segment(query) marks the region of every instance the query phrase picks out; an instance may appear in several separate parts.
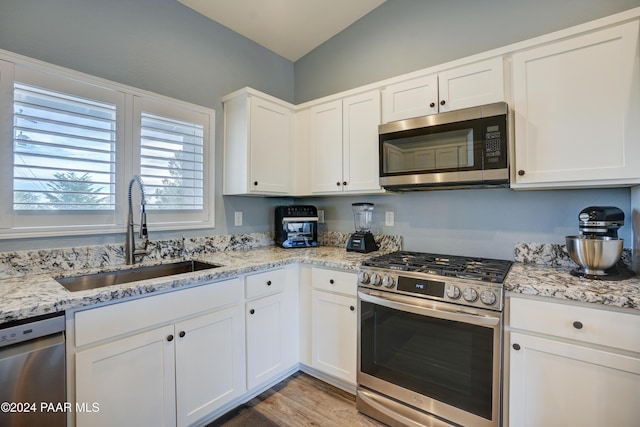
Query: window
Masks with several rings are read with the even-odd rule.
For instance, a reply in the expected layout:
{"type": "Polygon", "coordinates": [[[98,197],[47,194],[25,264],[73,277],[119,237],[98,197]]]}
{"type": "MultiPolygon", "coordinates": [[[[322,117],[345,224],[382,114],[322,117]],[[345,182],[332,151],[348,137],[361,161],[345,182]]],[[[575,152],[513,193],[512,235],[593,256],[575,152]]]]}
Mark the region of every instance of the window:
{"type": "Polygon", "coordinates": [[[115,177],[116,105],[55,92],[15,82],[14,86],[13,167],[13,209],[17,211],[40,210],[76,211],[81,210],[115,210],[115,177]]]}
{"type": "Polygon", "coordinates": [[[9,155],[0,158],[0,237],[33,236],[124,232],[127,212],[127,186],[132,175],[140,175],[144,184],[150,231],[213,226],[213,138],[214,111],[190,104],[41,64],[36,66],[4,61],[0,52],[0,144],[9,155]]]}

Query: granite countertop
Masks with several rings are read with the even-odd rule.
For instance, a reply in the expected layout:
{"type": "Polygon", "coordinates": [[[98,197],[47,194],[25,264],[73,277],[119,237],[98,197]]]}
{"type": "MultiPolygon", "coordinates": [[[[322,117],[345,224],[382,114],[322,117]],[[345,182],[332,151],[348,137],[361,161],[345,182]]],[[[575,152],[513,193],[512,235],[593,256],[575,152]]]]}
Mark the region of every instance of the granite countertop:
{"type": "MultiPolygon", "coordinates": [[[[274,246],[247,250],[221,251],[188,257],[193,260],[222,265],[218,268],[190,273],[185,273],[178,276],[158,278],[84,291],[70,292],[57,282],[55,278],[109,270],[111,271],[131,267],[121,265],[108,268],[96,268],[57,273],[34,274],[0,280],[0,323],[107,302],[214,281],[294,263],[304,263],[322,267],[356,271],[361,261],[376,254],[363,254],[345,251],[343,247],[323,247],[304,249],[284,249],[274,246]]],[[[162,262],[138,263],[136,266],[158,264],[162,262]]],[[[170,262],[176,260],[164,259],[162,263],[170,262]]]]}
{"type": "Polygon", "coordinates": [[[640,316],[640,276],[636,275],[625,280],[615,281],[593,280],[574,276],[569,273],[576,266],[544,266],[515,262],[512,267],[504,283],[504,289],[506,293],[537,296],[586,303],[591,303],[603,306],[633,309],[637,310],[640,316]]]}
{"type": "MultiPolygon", "coordinates": [[[[265,241],[263,235],[223,238],[187,241],[188,259],[222,265],[218,268],[173,276],[146,280],[84,291],[70,292],[57,282],[55,278],[130,268],[123,264],[122,248],[71,248],[64,250],[0,253],[0,323],[109,302],[196,285],[295,263],[300,263],[328,268],[356,271],[362,261],[372,256],[399,249],[400,240],[389,239],[384,250],[367,254],[347,252],[341,239],[338,245],[303,249],[284,249],[274,246],[250,247],[252,243],[265,241]],[[209,246],[217,248],[210,252],[209,246]]],[[[636,310],[640,315],[640,275],[621,281],[599,281],[579,278],[569,274],[573,266],[559,245],[517,244],[514,263],[504,283],[506,295],[529,295],[594,304],[601,307],[613,307],[636,310]],[[541,265],[540,260],[547,264],[541,265]]],[[[156,257],[135,266],[160,264],[180,260],[174,246],[158,244],[155,249],[156,257]]]]}

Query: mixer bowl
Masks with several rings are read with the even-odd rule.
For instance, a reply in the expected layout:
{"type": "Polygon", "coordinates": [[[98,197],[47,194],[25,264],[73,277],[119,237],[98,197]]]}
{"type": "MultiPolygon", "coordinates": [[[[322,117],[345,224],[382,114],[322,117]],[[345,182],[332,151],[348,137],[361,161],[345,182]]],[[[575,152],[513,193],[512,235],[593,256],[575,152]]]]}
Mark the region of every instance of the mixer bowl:
{"type": "Polygon", "coordinates": [[[624,240],[605,236],[566,236],[566,244],[567,250],[572,260],[579,266],[583,268],[585,274],[594,275],[605,275],[605,270],[610,268],[615,265],[620,258],[622,253],[624,240]]]}

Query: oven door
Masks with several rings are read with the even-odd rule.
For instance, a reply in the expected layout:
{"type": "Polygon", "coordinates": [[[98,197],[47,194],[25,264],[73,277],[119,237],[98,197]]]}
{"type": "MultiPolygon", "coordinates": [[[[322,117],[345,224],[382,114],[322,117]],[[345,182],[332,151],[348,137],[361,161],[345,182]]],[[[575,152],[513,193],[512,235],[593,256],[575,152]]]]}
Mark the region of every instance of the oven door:
{"type": "Polygon", "coordinates": [[[399,420],[413,419],[424,425],[430,414],[436,416],[427,425],[448,425],[436,420],[447,420],[456,425],[480,427],[494,427],[499,426],[501,382],[502,313],[485,310],[467,309],[460,306],[385,292],[359,289],[358,296],[359,311],[358,350],[358,409],[369,406],[377,409],[373,412],[386,414],[384,421],[393,425],[412,425],[399,420]],[[413,415],[407,415],[407,408],[394,409],[397,405],[394,400],[418,409],[413,415]]]}

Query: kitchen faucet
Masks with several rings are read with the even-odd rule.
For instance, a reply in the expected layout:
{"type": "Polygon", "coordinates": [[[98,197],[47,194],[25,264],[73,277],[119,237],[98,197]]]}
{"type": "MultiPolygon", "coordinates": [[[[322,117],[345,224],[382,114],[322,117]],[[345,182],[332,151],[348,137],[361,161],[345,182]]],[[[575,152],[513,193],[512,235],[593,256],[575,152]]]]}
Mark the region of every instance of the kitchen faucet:
{"type": "Polygon", "coordinates": [[[130,181],[128,187],[128,220],[125,247],[126,264],[135,264],[137,255],[141,257],[147,254],[148,238],[148,234],[145,207],[146,204],[143,184],[140,176],[134,175],[130,181]],[[136,249],[136,243],[135,243],[133,214],[132,203],[132,187],[135,181],[137,183],[141,194],[141,202],[139,239],[144,239],[144,249],[136,249]]]}

